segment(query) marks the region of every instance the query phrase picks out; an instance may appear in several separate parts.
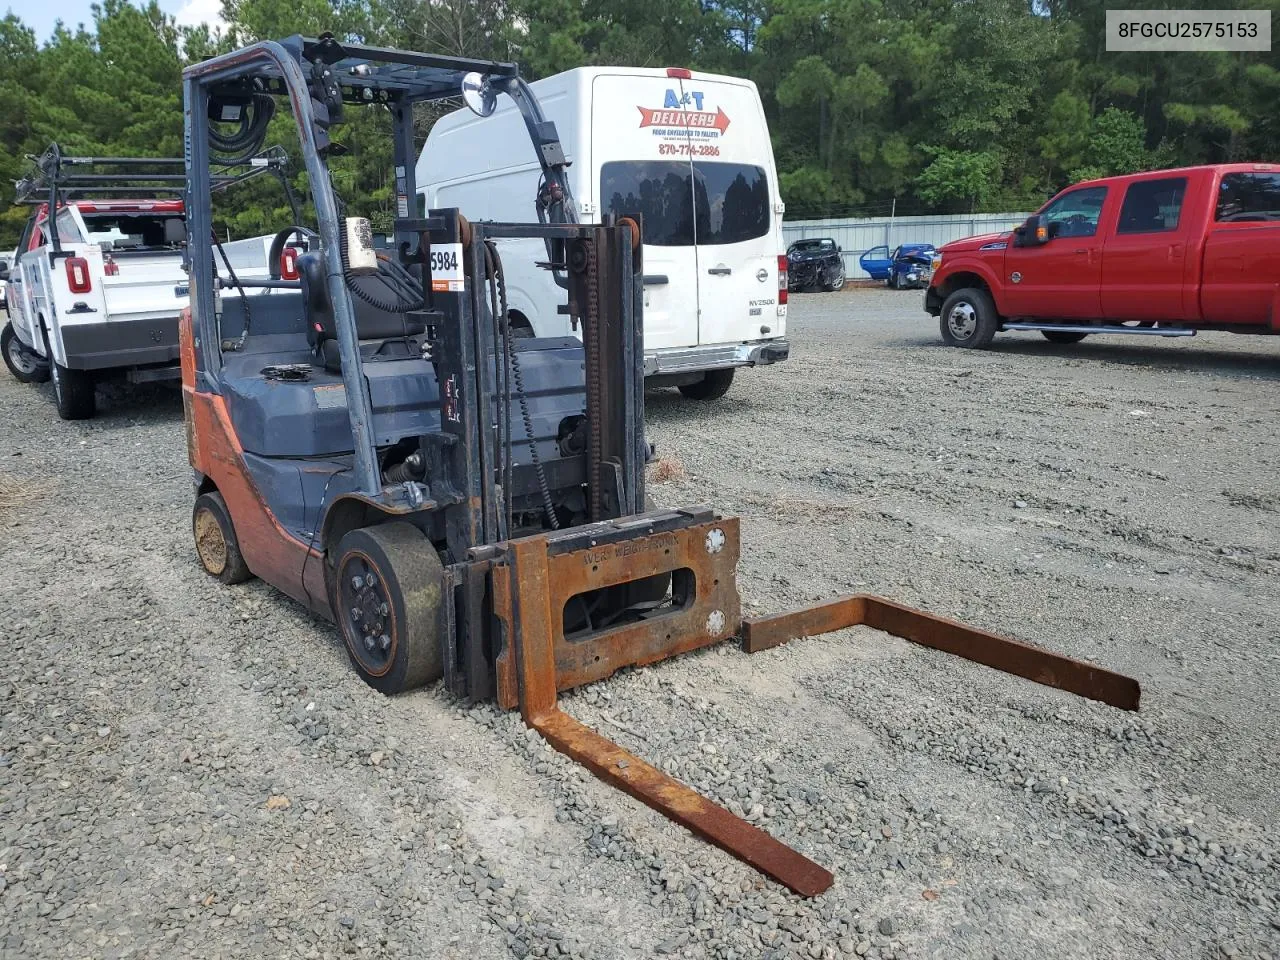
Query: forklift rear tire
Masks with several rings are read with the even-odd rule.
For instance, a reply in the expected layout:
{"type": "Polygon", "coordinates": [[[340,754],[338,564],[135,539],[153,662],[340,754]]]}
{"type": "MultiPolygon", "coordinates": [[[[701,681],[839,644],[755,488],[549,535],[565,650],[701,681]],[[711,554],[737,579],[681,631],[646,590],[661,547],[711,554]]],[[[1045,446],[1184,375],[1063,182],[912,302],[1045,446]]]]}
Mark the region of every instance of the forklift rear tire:
{"type": "Polygon", "coordinates": [[[192,524],[198,559],[207,573],[228,585],[241,583],[251,579],[253,575],[248,568],[241,553],[230,514],[223,497],[218,491],[211,491],[198,497],[193,509],[192,524]]]}
{"type": "Polygon", "coordinates": [[[0,352],[9,371],[21,383],[44,383],[51,377],[48,363],[25,347],[19,339],[11,323],[6,323],[0,334],[0,352]]]}
{"type": "Polygon", "coordinates": [[[727,368],[707,371],[703,379],[690,384],[682,384],[677,388],[685,397],[702,401],[711,401],[723,397],[729,390],[734,377],[734,368],[727,368]]]}
{"type": "Polygon", "coordinates": [[[433,545],[416,527],[401,521],[352,530],[339,541],[332,591],[333,611],[356,672],[372,687],[391,696],[429,684],[443,676],[443,566],[433,545]]]}

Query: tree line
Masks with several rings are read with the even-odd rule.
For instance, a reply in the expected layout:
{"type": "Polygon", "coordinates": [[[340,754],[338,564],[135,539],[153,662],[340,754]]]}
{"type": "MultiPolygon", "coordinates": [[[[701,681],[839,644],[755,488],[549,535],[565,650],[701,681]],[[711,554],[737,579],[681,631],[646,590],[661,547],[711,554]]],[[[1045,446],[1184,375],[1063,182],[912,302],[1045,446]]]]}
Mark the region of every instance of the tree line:
{"type": "MultiPolygon", "coordinates": [[[[1280,85],[1278,53],[1108,53],[1104,45],[1105,0],[487,0],[223,0],[220,28],[179,26],[156,5],[103,0],[86,24],[61,24],[50,37],[39,37],[12,12],[0,22],[0,184],[23,175],[25,158],[56,140],[67,152],[98,155],[181,156],[181,72],[183,65],[262,38],[329,31],[366,43],[518,62],[531,79],[581,65],[683,66],[750,77],[761,89],[789,218],[889,213],[990,211],[1034,208],[1055,190],[1076,179],[1164,166],[1238,160],[1269,161],[1280,155],[1280,121],[1274,108],[1280,85]]],[[[332,166],[339,185],[375,217],[390,218],[390,151],[384,118],[356,111],[337,136],[349,152],[332,166]]],[[[227,232],[242,236],[275,229],[288,219],[282,192],[265,183],[244,188],[219,208],[227,232]]],[[[28,211],[11,205],[0,217],[0,248],[13,245],[28,211]]],[[[1280,0],[1245,0],[1244,6],[1273,10],[1280,0]]],[[[1130,8],[1165,6],[1147,0],[1127,0],[1130,8]]],[[[423,113],[423,133],[435,115],[423,113]]]]}

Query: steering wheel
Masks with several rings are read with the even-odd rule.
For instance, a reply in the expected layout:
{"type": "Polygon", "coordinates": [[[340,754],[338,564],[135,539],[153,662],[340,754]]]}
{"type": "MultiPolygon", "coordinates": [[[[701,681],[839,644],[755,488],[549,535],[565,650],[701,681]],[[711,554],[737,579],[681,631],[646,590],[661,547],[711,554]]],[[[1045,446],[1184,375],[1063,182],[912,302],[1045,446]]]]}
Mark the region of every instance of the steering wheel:
{"type": "Polygon", "coordinates": [[[268,261],[269,275],[272,280],[281,280],[281,258],[286,245],[292,237],[296,235],[311,247],[314,241],[318,240],[319,235],[307,228],[296,225],[292,225],[278,232],[273,239],[268,254],[268,261]]]}

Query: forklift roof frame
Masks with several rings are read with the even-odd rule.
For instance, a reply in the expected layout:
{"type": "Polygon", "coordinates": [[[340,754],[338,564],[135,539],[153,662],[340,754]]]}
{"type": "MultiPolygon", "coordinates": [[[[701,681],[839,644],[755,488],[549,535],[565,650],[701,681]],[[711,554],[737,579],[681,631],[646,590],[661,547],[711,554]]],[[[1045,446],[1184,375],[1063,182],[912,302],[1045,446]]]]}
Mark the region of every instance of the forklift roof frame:
{"type": "MultiPolygon", "coordinates": [[[[344,104],[387,106],[393,117],[393,153],[398,219],[408,218],[416,193],[413,104],[460,96],[463,76],[480,72],[495,91],[509,94],[522,113],[550,196],[546,217],[553,223],[576,223],[577,215],[565,170],[567,166],[554,124],[548,121],[515,64],[339,43],[327,34],[316,40],[296,35],[280,41],[264,41],[187,67],[183,72],[187,226],[191,253],[190,304],[198,342],[208,348],[197,351],[198,375],[216,383],[222,366],[214,306],[213,258],[201,249],[211,243],[213,224],[210,198],[212,186],[208,107],[211,94],[222,88],[248,84],[251,91],[289,98],[315,209],[327,288],[331,298],[354,448],[354,467],[359,489],[370,498],[383,498],[372,424],[372,405],[362,366],[353,308],[345,280],[338,239],[342,226],[336,196],[319,140],[320,128],[308,74],[325,67],[337,78],[344,104]]],[[[415,241],[415,232],[396,230],[396,241],[415,241]]]]}

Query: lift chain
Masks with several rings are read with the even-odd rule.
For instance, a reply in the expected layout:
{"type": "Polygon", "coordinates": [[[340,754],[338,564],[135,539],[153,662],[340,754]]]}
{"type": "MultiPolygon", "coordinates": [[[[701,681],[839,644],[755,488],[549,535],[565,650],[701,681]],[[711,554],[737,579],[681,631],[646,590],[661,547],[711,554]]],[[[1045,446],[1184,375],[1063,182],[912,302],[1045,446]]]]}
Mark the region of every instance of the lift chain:
{"type": "Polygon", "coordinates": [[[603,233],[597,230],[593,238],[585,242],[585,259],[586,311],[583,321],[583,336],[586,355],[586,391],[587,395],[589,518],[592,522],[603,520],[603,433],[601,419],[606,416],[601,376],[599,272],[597,242],[603,233]]]}

